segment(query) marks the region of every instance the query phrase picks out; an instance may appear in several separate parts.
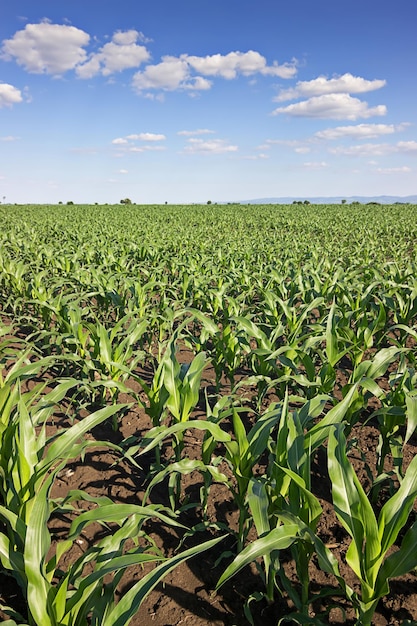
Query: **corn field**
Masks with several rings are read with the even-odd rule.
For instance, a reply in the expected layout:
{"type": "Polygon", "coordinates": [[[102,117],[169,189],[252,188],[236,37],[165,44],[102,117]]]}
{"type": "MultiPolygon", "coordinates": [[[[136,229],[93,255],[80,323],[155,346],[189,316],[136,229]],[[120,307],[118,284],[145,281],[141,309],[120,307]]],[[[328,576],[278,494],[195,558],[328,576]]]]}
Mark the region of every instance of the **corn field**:
{"type": "Polygon", "coordinates": [[[0,206],[0,617],[8,626],[115,626],[168,623],[165,608],[173,625],[188,620],[195,625],[358,624],[417,624],[417,206],[348,205],[70,206],[0,206]]]}

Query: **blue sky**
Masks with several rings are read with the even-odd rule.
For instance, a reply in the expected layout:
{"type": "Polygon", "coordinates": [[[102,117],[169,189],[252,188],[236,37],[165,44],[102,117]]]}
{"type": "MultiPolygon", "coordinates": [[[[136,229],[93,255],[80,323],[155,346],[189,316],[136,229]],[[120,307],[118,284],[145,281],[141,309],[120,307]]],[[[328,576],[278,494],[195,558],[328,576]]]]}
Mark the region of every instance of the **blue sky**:
{"type": "Polygon", "coordinates": [[[409,195],[417,193],[417,46],[415,36],[417,7],[414,0],[351,0],[347,3],[336,0],[154,0],[150,2],[87,0],[15,0],[0,7],[0,199],[10,203],[117,202],[126,196],[139,203],[229,201],[278,196],[307,197],[341,195],[409,195]]]}

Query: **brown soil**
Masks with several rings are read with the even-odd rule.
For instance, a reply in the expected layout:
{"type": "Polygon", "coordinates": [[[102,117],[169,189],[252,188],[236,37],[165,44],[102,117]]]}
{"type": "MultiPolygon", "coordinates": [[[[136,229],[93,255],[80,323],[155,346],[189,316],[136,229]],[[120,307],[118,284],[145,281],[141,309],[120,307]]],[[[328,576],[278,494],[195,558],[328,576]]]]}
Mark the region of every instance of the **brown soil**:
{"type": "MultiPolygon", "coordinates": [[[[166,577],[147,598],[131,622],[131,626],[176,626],[182,624],[201,626],[208,624],[215,626],[243,626],[248,624],[244,614],[244,600],[257,591],[262,592],[263,584],[254,564],[246,568],[217,592],[213,591],[220,576],[231,559],[230,554],[234,547],[234,537],[230,534],[216,548],[182,564],[166,577]]],[[[104,495],[119,503],[141,503],[146,487],[147,470],[152,460],[152,453],[140,458],[141,470],[124,461],[114,464],[117,456],[103,448],[87,452],[83,462],[76,460],[63,470],[54,484],[53,497],[64,496],[70,489],[83,489],[95,496],[104,495]]],[[[312,487],[324,509],[317,532],[339,560],[342,574],[348,584],[357,589],[357,581],[343,559],[350,540],[335,516],[331,502],[331,485],[328,477],[325,453],[322,449],[316,456],[312,468],[312,487]]],[[[378,626],[399,624],[404,620],[417,620],[417,575],[412,573],[391,582],[389,595],[380,602],[373,623],[378,626]]],[[[377,425],[371,421],[367,424],[354,426],[349,440],[358,442],[350,450],[350,459],[362,483],[366,487],[368,479],[367,469],[375,466],[375,452],[378,441],[377,425]]],[[[91,436],[100,441],[110,440],[119,444],[122,439],[133,436],[140,439],[151,426],[149,419],[142,408],[136,404],[120,419],[119,432],[114,432],[110,423],[97,428],[91,436]]],[[[214,484],[210,492],[208,518],[233,530],[237,529],[237,511],[229,491],[224,485],[214,484]]],[[[255,626],[275,626],[292,608],[290,600],[284,594],[270,607],[263,601],[251,604],[255,626]]],[[[314,611],[327,624],[355,623],[354,615],[349,605],[335,595],[333,599],[345,612],[338,608],[331,609],[332,598],[314,605],[314,611]]],[[[178,547],[183,535],[182,531],[154,521],[147,524],[147,530],[166,555],[172,555],[178,547]]],[[[19,590],[12,579],[2,574],[0,578],[0,602],[11,606],[25,614],[25,605],[19,590]]],[[[336,588],[336,582],[320,571],[313,555],[310,564],[311,590],[316,593],[329,584],[336,588]]],[[[192,502],[197,502],[202,477],[194,472],[182,479],[183,494],[192,502]]],[[[190,429],[186,437],[185,455],[192,459],[200,457],[201,435],[190,429]]],[[[88,529],[69,554],[64,567],[94,540],[94,527],[88,529]]],[[[131,567],[123,577],[119,592],[120,596],[141,577],[146,569],[131,567]]],[[[180,521],[190,529],[200,523],[203,515],[197,506],[182,513],[180,521]]],[[[203,542],[215,533],[215,529],[195,534],[185,539],[184,548],[203,542]]],[[[151,501],[168,504],[166,485],[159,485],[151,492],[151,501]]],[[[60,520],[52,520],[51,529],[57,539],[65,532],[65,524],[60,520]]],[[[65,425],[66,415],[55,415],[49,431],[65,425]]],[[[288,553],[285,568],[296,583],[295,565],[288,553]]],[[[417,452],[416,438],[407,447],[406,465],[417,452]]],[[[203,393],[195,417],[201,417],[205,412],[205,399],[203,393]]],[[[209,368],[205,373],[205,386],[213,385],[213,373],[209,368]]],[[[168,444],[164,449],[165,459],[173,452],[168,444]]],[[[132,401],[131,396],[121,397],[120,401],[132,401]]],[[[6,620],[6,614],[0,611],[0,620],[6,620]]],[[[252,529],[248,539],[256,537],[252,529]]],[[[264,468],[261,464],[257,471],[261,474],[264,468]]],[[[417,517],[416,506],[411,516],[417,517]]],[[[274,399],[272,394],[265,403],[274,399]]]]}

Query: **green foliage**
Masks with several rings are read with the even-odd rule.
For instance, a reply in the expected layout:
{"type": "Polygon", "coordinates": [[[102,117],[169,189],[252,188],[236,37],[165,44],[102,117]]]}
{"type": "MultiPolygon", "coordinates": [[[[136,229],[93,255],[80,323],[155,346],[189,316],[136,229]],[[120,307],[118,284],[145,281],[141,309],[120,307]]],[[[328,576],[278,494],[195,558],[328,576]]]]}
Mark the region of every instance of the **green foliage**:
{"type": "Polygon", "coordinates": [[[406,468],[403,461],[408,446],[414,445],[417,426],[416,375],[417,270],[416,263],[417,222],[413,205],[311,205],[306,199],[289,206],[247,205],[142,206],[139,213],[128,198],[113,206],[18,206],[11,212],[0,207],[0,362],[0,550],[2,566],[15,575],[28,599],[30,624],[126,624],[159,577],[198,549],[165,560],[143,533],[142,524],[151,514],[165,524],[178,524],[183,511],[201,506],[201,526],[217,532],[221,524],[208,515],[210,491],[215,481],[229,491],[237,517],[235,552],[218,585],[224,584],[254,559],[265,583],[265,592],[247,599],[247,617],[251,602],[263,596],[271,603],[279,593],[296,607],[286,618],[303,623],[319,623],[307,568],[314,554],[318,566],[337,580],[338,591],[357,611],[359,623],[368,624],[379,599],[389,592],[389,580],[416,568],[413,548],[417,534],[411,511],[416,495],[415,460],[406,468]],[[99,441],[137,467],[149,452],[157,456],[144,480],[145,503],[166,485],[171,513],[149,504],[121,505],[80,492],[76,495],[96,513],[78,513],[75,499],[52,501],[51,490],[59,469],[94,445],[90,428],[110,419],[117,430],[128,399],[144,408],[152,427],[118,446],[99,441]],[[331,505],[352,539],[346,560],[357,577],[361,593],[354,593],[340,576],[336,558],[322,542],[319,527],[321,508],[312,486],[311,473],[317,454],[326,459],[333,488],[331,505]],[[350,465],[348,450],[356,445],[352,435],[371,420],[379,432],[374,466],[364,464],[370,481],[367,493],[350,465]],[[113,530],[85,556],[62,573],[58,565],[85,525],[94,522],[113,530]],[[148,560],[161,563],[114,605],[114,591],[126,566],[148,560]],[[54,556],[49,555],[49,522],[55,512],[72,510],[74,525],[54,556]],[[183,477],[194,472],[202,477],[199,503],[186,500],[181,489],[183,477]],[[72,423],[49,438],[58,404],[72,423]],[[297,583],[287,575],[282,563],[283,549],[295,562],[297,583]],[[201,443],[194,459],[187,455],[187,438],[193,432],[201,443]],[[126,549],[140,537],[145,543],[126,549]],[[87,560],[92,572],[82,572],[87,560]]]}

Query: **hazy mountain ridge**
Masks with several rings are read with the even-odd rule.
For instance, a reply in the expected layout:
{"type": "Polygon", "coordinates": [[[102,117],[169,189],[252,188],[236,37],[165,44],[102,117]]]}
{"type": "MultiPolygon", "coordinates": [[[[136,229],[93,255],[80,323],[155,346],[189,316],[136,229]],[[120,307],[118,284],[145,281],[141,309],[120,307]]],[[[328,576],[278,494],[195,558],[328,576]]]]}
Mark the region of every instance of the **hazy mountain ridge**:
{"type": "Polygon", "coordinates": [[[303,201],[307,200],[313,204],[334,204],[341,203],[342,200],[346,200],[347,203],[356,202],[364,203],[365,204],[369,202],[377,202],[383,204],[393,204],[397,202],[404,203],[417,204],[417,195],[407,196],[403,197],[399,196],[394,196],[382,195],[380,196],[343,196],[321,197],[309,197],[305,196],[293,197],[276,197],[245,200],[239,201],[243,204],[290,204],[296,201],[303,201]]]}

